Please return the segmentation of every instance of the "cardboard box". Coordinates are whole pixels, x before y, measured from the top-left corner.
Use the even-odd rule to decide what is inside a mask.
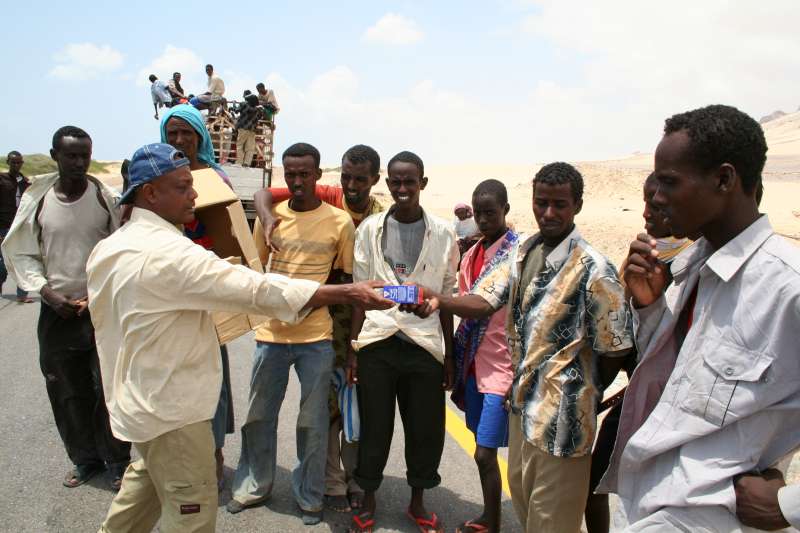
[[[214,169],[193,170],[194,187],[198,195],[195,201],[195,216],[203,223],[212,242],[212,252],[234,264],[242,264],[258,272],[264,272],[241,202],[233,191],[228,187]],[[212,314],[220,344],[224,344],[259,327],[266,321],[266,317],[249,316],[243,313],[216,312]]]

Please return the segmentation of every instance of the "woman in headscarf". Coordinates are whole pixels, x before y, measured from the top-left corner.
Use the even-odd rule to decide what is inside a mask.
[[[172,107],[163,117],[160,125],[161,142],[169,144],[182,151],[190,161],[191,171],[212,167],[230,187],[230,179],[216,162],[211,138],[200,112],[190,105],[184,104]],[[229,363],[227,350],[224,345],[220,347],[223,367],[223,379],[219,401],[212,423],[212,429],[214,434],[218,484],[221,491],[223,484],[223,475],[224,457],[222,451],[226,433],[234,433],[233,401],[231,392]],[[196,220],[192,223],[184,226],[185,235],[201,246],[209,248],[213,245],[200,221]]]

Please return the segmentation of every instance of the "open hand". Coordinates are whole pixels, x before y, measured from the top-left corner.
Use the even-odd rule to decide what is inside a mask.
[[[634,301],[635,307],[645,307],[652,304],[662,296],[667,283],[666,266],[657,260],[659,253],[656,249],[656,239],[644,233],[638,235],[636,240],[631,243],[629,250],[628,262],[623,275],[625,283]]]
[[[282,219],[270,217],[265,217],[265,219],[261,221],[263,226],[264,232],[265,241],[267,246],[271,252],[279,252],[280,250],[276,243],[272,239],[273,233],[280,223]]]

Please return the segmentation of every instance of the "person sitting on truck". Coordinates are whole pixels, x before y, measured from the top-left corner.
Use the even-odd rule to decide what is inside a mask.
[[[172,107],[172,98],[166,84],[160,80],[153,74],[149,75],[149,80],[151,83],[151,94],[155,112],[154,117],[158,121],[158,109],[161,107]]]
[[[214,114],[219,107],[225,107],[225,100],[224,96],[225,90],[225,85],[223,80],[218,76],[214,74],[214,69],[211,64],[207,64],[205,68],[206,73],[208,76],[208,88],[207,93],[210,93],[210,97],[209,114]]]
[[[180,83],[181,77],[181,72],[174,72],[172,77],[169,81],[167,87],[172,97],[172,101],[173,105],[189,102]]]
[[[266,88],[264,83],[260,83],[256,85],[259,103],[263,106],[265,113],[265,117],[268,121],[273,122],[275,116],[280,110],[273,90]]]
[[[256,146],[256,129],[261,113],[259,109],[258,99],[256,95],[250,94],[245,94],[245,101],[241,106],[239,110],[239,116],[236,123],[237,132],[236,149],[236,165],[251,166]]]

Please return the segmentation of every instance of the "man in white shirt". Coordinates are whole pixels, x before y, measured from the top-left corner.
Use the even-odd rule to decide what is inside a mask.
[[[597,491],[618,493],[625,507],[632,532],[694,531],[725,532],[752,531],[737,519],[735,484],[750,472],[767,470],[800,445],[800,363],[796,338],[800,327],[800,251],[774,232],[766,216],[758,212],[756,196],[768,148],[759,123],[733,107],[714,105],[676,115],[666,121],[664,135],[655,153],[655,175],[659,186],[651,201],[664,215],[675,236],[702,236],[669,265],[674,283],[663,293],[667,277],[653,238],[642,233],[631,245],[624,276],[635,309],[640,362],[628,386],[611,466]],[[779,502],[784,521],[777,526],[798,525],[796,498],[787,491]]]
[[[117,437],[133,442],[141,458],[126,470],[121,490],[113,502],[100,532],[150,531],[161,518],[161,532],[214,531],[217,507],[217,490],[211,421],[218,401],[222,375],[218,344],[210,312],[216,310],[269,315],[287,322],[297,322],[312,308],[335,303],[355,303],[371,308],[386,308],[392,304],[372,291],[375,283],[328,286],[305,280],[291,280],[281,275],[265,274],[230,264],[184,237],[178,226],[193,220],[195,193],[188,159],[172,146],[156,143],[138,149],[130,163],[130,186],[120,202],[134,204],[129,224],[95,248],[87,263],[90,308],[95,320],[97,344],[112,429]]]
[[[354,478],[365,493],[362,509],[352,518],[351,531],[371,531],[374,526],[375,493],[381,484],[394,430],[395,403],[399,406],[404,426],[408,484],[412,487],[408,514],[418,527],[438,531],[441,526],[436,514],[426,511],[423,501],[424,490],[433,488],[441,482],[438,470],[444,443],[445,417],[444,391],[452,387],[453,376],[452,343],[453,328],[452,313],[437,313],[423,319],[393,308],[385,311],[354,312],[351,333],[353,348],[358,352],[349,354],[348,362],[350,381],[358,383],[360,422],[359,459]],[[395,203],[388,212],[371,216],[359,225],[354,252],[353,280],[380,279],[391,285],[416,284],[441,292],[451,292],[455,284],[459,255],[454,232],[448,223],[425,212],[419,204],[420,193],[427,184],[422,159],[410,152],[401,152],[392,158],[387,165],[387,185]]]
[[[172,97],[166,83],[160,80],[153,74],[149,75],[149,80],[151,83],[151,95],[155,112],[154,117],[157,121],[159,118],[158,113],[158,109],[162,107],[172,107]]]

